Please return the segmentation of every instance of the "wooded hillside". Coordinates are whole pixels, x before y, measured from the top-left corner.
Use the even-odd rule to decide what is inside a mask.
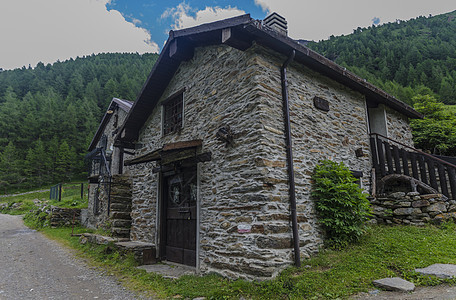
[[[372,26],[368,28],[358,28],[350,35],[337,37],[331,36],[329,40],[308,43],[308,46],[325,56],[350,70],[408,103],[412,104],[412,97],[418,94],[433,92],[439,100],[447,104],[456,104],[456,11],[446,14],[430,17],[420,17],[407,21],[399,21],[379,26]]]
[[[113,97],[134,100],[143,85],[157,58],[158,54],[99,54],[46,65],[40,63],[34,68],[25,68],[0,72],[0,193],[8,189],[42,185],[84,176],[85,168],[83,158],[105,110]]]
[[[29,187],[69,180],[76,177],[85,178],[84,155],[104,112],[112,97],[134,100],[145,81],[157,58],[158,54],[100,54],[46,65],[40,63],[35,67],[0,72],[0,193],[17,188]],[[432,111],[425,120],[412,123],[417,146],[428,151],[443,154],[456,155],[456,115],[442,111],[447,109],[435,101],[440,100],[447,104],[456,104],[456,11],[447,14],[431,17],[421,17],[408,21],[399,21],[383,25],[356,29],[351,35],[336,37],[332,36],[329,40],[311,43],[307,45],[402,100],[412,105],[416,102],[418,110],[423,112]]]

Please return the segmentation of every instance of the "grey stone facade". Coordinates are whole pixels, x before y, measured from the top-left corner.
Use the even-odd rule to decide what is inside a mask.
[[[388,137],[394,140],[399,141],[407,146],[414,147],[412,136],[412,132],[408,120],[408,118],[401,114],[387,107],[386,112],[387,119]]]
[[[184,126],[178,133],[162,135],[162,106],[157,105],[141,130],[137,141],[136,158],[160,148],[165,144],[200,139],[203,143],[197,152],[212,152],[212,161],[198,164],[198,203],[197,268],[202,274],[214,271],[229,277],[270,278],[292,263],[293,257],[281,91],[280,68],[286,57],[255,44],[244,52],[225,45],[196,48],[192,59],[181,63],[161,98],[162,101],[184,87]],[[366,192],[370,192],[370,174],[372,166],[370,155],[366,101],[364,96],[297,63],[292,63],[288,70],[290,109],[296,182],[296,191],[301,255],[306,258],[317,252],[322,243],[322,235],[316,221],[313,203],[310,196],[312,171],[319,160],[328,159],[344,162],[350,169],[363,172],[362,186]],[[129,166],[132,181],[132,225],[130,237],[134,240],[159,244],[159,211],[160,175],[151,171],[157,163],[150,162]],[[388,133],[406,143],[412,144],[406,117],[387,108]],[[216,132],[228,124],[234,133],[234,144],[228,146],[216,137]],[[315,95],[329,102],[329,111],[323,111],[315,107],[313,101]],[[363,155],[356,157],[355,150],[360,151]]]
[[[98,176],[98,174],[88,174],[93,178],[89,181],[88,194],[88,213],[87,226],[90,228],[101,228],[109,229],[108,204],[108,195],[110,191],[111,176],[120,173],[120,165],[123,164],[123,160],[129,158],[129,155],[122,153],[120,148],[114,146],[115,135],[126,118],[131,103],[124,100],[114,98],[108,108],[103,121],[107,120],[107,123],[102,122],[92,143],[91,148],[102,148],[109,161],[109,168],[110,174],[104,173]],[[123,167],[122,173],[126,173],[129,171]],[[124,104],[124,103],[130,104],[128,108]],[[123,104],[121,107],[117,102]]]

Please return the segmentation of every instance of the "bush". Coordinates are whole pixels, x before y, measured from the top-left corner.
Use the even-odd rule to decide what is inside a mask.
[[[328,160],[324,160],[317,165],[313,174],[314,186],[312,194],[315,200],[316,209],[319,220],[323,227],[326,233],[326,238],[325,242],[327,246],[340,249],[351,243],[358,241],[365,230],[365,223],[370,215],[370,204],[367,198],[367,195],[363,193],[361,188],[355,183],[356,180],[346,166],[342,163],[336,163]]]
[[[35,207],[25,214],[24,218],[23,219],[26,225],[29,227],[36,229],[39,229],[50,226],[50,214],[46,211],[47,207],[41,208]]]

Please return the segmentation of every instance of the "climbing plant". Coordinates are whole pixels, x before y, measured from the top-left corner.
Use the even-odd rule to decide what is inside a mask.
[[[358,241],[364,232],[365,228],[365,224],[370,214],[370,203],[360,187],[355,183],[356,179],[349,170],[342,162],[338,163],[328,160],[323,160],[316,166],[313,176],[314,185],[312,195],[315,201],[315,205],[319,222],[325,231],[326,235],[325,244],[330,247],[341,249],[351,243]]]

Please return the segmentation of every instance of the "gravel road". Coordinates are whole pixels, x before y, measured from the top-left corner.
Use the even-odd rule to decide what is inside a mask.
[[[0,299],[136,299],[135,295],[122,287],[114,277],[104,275],[98,270],[91,268],[81,260],[75,257],[70,250],[63,247],[54,241],[48,239],[39,232],[29,229],[24,225],[20,216],[14,216],[0,214]]]

